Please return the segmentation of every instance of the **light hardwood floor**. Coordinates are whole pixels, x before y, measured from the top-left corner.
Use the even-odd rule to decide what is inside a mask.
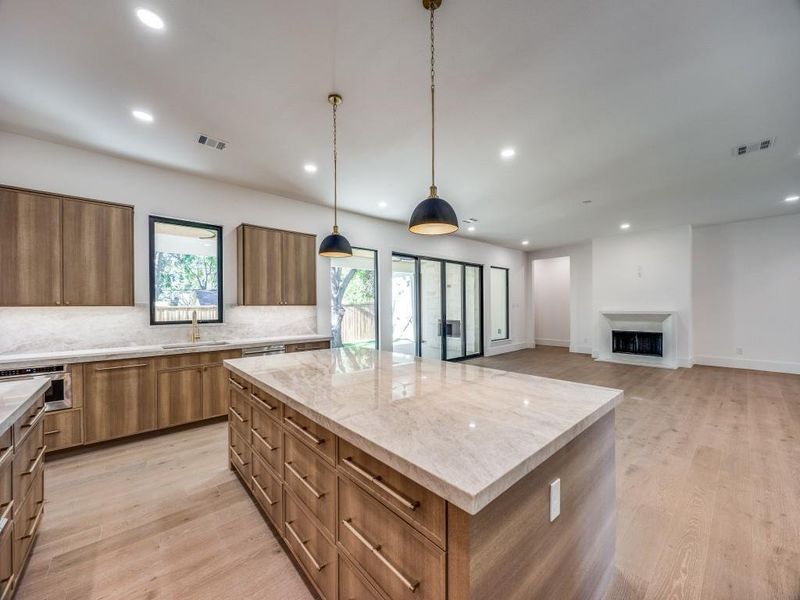
[[[648,599],[800,599],[800,376],[700,367],[675,371],[599,363],[559,348],[542,348],[471,361],[475,364],[625,389],[626,399],[616,412],[618,521],[616,571],[607,600]],[[304,599],[312,597],[245,492],[227,468],[225,424],[218,423],[47,461],[45,511],[41,534],[16,598],[57,600],[76,599]]]

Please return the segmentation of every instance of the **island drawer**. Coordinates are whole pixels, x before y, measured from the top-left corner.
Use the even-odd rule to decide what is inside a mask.
[[[14,541],[13,526],[13,522],[10,520],[11,514],[0,516],[0,520],[4,519],[0,536],[0,600],[8,600],[13,582],[14,567],[13,562],[13,545]]]
[[[44,395],[41,395],[23,414],[14,424],[14,441],[16,448],[20,445],[30,433],[34,427],[44,416]]]
[[[4,456],[6,452],[13,449],[13,427],[11,426],[2,434],[0,434],[0,460],[2,460],[2,456]]]
[[[253,387],[250,397],[253,401],[254,406],[262,408],[265,414],[274,419],[280,423],[283,417],[283,403],[268,393],[254,386]]]
[[[263,460],[253,453],[252,458],[252,491],[257,501],[266,513],[275,526],[279,531],[283,532],[283,526],[282,485],[279,479],[275,477],[274,473],[266,466]]]
[[[339,598],[342,600],[382,600],[381,596],[357,574],[355,568],[350,565],[349,561],[340,555],[338,559],[339,570],[338,579]]]
[[[336,598],[336,568],[337,554],[334,546],[321,531],[315,526],[313,521],[300,507],[289,491],[284,490],[285,528],[285,539],[291,550],[310,578],[322,598],[327,600]]]
[[[379,588],[390,598],[401,599],[444,600],[446,592],[446,556],[444,552],[361,488],[341,476],[338,480],[338,540],[343,552],[364,570]]]
[[[275,473],[281,473],[283,469],[283,430],[275,420],[265,415],[264,411],[257,406],[253,406],[251,416],[251,444],[253,452],[261,457],[274,469]]]
[[[230,442],[230,459],[231,463],[241,476],[245,485],[250,488],[251,464],[251,450],[242,437],[237,433],[235,429],[229,428]]]
[[[82,409],[45,413],[45,442],[47,446],[47,452],[83,444],[82,421]]]
[[[13,484],[14,496],[19,502],[25,497],[43,462],[45,449],[44,438],[44,419],[39,417],[22,443],[17,446],[13,461]]]
[[[445,549],[446,504],[443,499],[378,460],[363,452],[344,440],[339,439],[339,469],[367,488],[385,504],[393,508],[400,514],[441,547]]]
[[[285,430],[297,436],[301,441],[333,462],[335,457],[336,437],[329,431],[308,418],[287,406],[286,405],[284,418]]]
[[[287,435],[285,439],[284,466],[283,478],[286,485],[312,514],[318,519],[320,525],[332,538],[334,531],[336,515],[335,508],[336,476],[335,471],[320,457],[294,438]]]
[[[229,419],[230,423],[239,434],[248,440],[250,439],[251,407],[249,400],[243,395],[236,391],[232,390],[230,394]]]
[[[13,450],[10,448],[0,455],[0,513],[4,512],[7,506],[11,501],[13,497],[12,492],[13,470]]]
[[[251,387],[249,382],[242,377],[235,373],[230,370],[227,370],[229,386],[232,391],[237,391],[246,395],[250,393]]]
[[[14,573],[19,573],[21,567],[26,559],[39,528],[44,506],[44,499],[43,478],[44,470],[40,465],[35,472],[35,476],[27,496],[14,509],[15,516],[14,521],[14,546],[13,550],[14,560]]]

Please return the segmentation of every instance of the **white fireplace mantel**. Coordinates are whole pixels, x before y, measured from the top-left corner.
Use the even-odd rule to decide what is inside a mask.
[[[652,310],[600,310],[598,317],[596,353],[595,360],[625,364],[631,364],[645,366],[651,366],[674,369],[678,367],[677,344],[677,326],[678,312],[671,310],[656,311]],[[663,357],[631,355],[612,352],[612,333],[614,329],[621,330],[662,332]]]

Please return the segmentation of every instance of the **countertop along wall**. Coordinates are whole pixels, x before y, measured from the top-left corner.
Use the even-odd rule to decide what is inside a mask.
[[[129,322],[130,344],[147,343],[140,338],[151,338],[155,335],[144,310],[149,300],[148,245],[148,215],[162,215],[224,226],[223,251],[224,301],[228,310],[236,304],[236,227],[242,222],[316,234],[319,241],[330,232],[333,212],[330,208],[273,195],[193,175],[18,135],[0,132],[0,184],[134,205],[135,308],[112,309],[112,317]],[[404,224],[344,212],[340,217],[340,227],[353,245],[379,250],[379,288],[381,348],[391,349],[391,253],[395,251],[484,264],[484,313],[490,315],[489,265],[511,268],[509,300],[511,339],[505,342],[490,343],[489,318],[484,319],[485,353],[491,354],[528,347],[526,308],[529,269],[525,253],[456,236],[432,238],[410,234]],[[330,333],[330,300],[329,259],[317,258],[317,309],[290,307],[269,307],[240,318],[259,330],[252,335],[300,334],[311,328],[322,334]],[[27,309],[0,309],[0,328],[21,330],[20,323],[29,323],[36,319],[57,321],[68,314],[73,321],[79,313],[70,308]],[[71,328],[69,347],[90,344],[98,325],[91,310]],[[55,351],[64,340],[48,338],[48,327],[37,330],[47,348]],[[295,322],[292,331],[281,330],[284,316]],[[173,334],[178,341],[186,337],[186,326]],[[13,351],[0,343],[0,353]],[[252,307],[236,307],[237,312]],[[217,333],[208,337],[225,337]]]

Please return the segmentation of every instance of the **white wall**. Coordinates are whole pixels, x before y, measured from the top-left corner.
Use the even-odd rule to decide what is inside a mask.
[[[332,212],[329,208],[276,196],[221,182],[22,136],[0,132],[0,184],[9,185],[135,205],[135,300],[140,306],[148,302],[148,242],[147,217],[153,214],[218,224],[224,226],[224,300],[228,306],[236,303],[236,257],[235,228],[242,222],[313,233],[320,239],[330,231]],[[488,335],[489,319],[484,319],[485,352],[489,354],[528,346],[525,302],[528,277],[526,255],[522,252],[453,236],[434,238],[409,234],[405,225],[344,212],[339,220],[342,231],[353,245],[377,249],[379,253],[379,287],[382,348],[391,349],[391,252],[398,251],[484,264],[484,292],[485,314],[490,315],[489,264],[511,268],[510,312],[511,338],[508,342],[492,344]],[[330,332],[330,292],[328,259],[317,258],[317,322],[320,333]],[[7,309],[1,313],[4,324],[26,318],[24,310]],[[85,331],[92,331],[88,322]]]
[[[593,334],[592,293],[592,247],[591,242],[580,244],[535,251],[531,256],[532,260],[544,259],[558,257],[568,257],[570,266],[570,283],[569,287],[570,301],[570,315],[569,319],[570,327],[570,352],[591,353]],[[529,338],[536,338],[540,337],[536,327],[535,319],[531,319],[532,329]],[[532,278],[533,291],[531,297],[535,296],[536,284],[535,274]]]
[[[533,271],[534,303],[533,310],[536,336],[535,341],[536,345],[570,346],[570,256],[541,259],[533,259]]]
[[[598,336],[598,311],[629,310],[677,311],[678,361],[679,366],[692,366],[692,229],[689,225],[636,234],[632,232],[612,237],[594,239],[592,245],[593,319],[595,335],[593,345],[593,355],[597,355],[599,347]]]
[[[693,277],[695,363],[702,364],[800,373],[800,227],[800,214],[697,228],[694,230]]]

